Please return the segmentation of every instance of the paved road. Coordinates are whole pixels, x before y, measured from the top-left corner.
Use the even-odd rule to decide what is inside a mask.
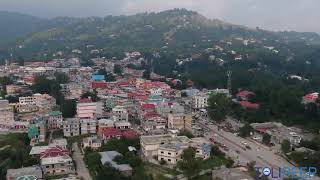
[[[92,180],[92,179],[87,168],[86,167],[86,166],[83,160],[83,155],[82,155],[80,150],[77,144],[78,143],[73,143],[73,151],[74,149],[73,156],[73,160],[75,161],[77,170],[78,176],[84,178],[84,180]]]
[[[208,138],[213,137],[216,141],[226,145],[229,149],[229,151],[224,151],[228,156],[232,158],[237,162],[241,164],[245,164],[252,161],[256,161],[256,166],[263,167],[272,167],[275,169],[279,169],[279,167],[292,167],[293,165],[288,162],[280,156],[276,154],[273,150],[268,147],[254,141],[250,141],[246,139],[237,136],[232,133],[220,130],[219,132],[217,125],[206,124],[204,119],[198,121],[199,125],[208,131],[205,138],[210,139]],[[250,149],[245,148],[246,144],[252,148]],[[281,178],[272,178],[275,179],[283,179]],[[311,179],[317,179],[316,177]]]

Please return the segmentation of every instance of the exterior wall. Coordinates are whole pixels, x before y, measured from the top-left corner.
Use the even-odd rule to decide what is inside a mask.
[[[197,109],[206,108],[208,105],[208,96],[206,95],[202,95],[204,96],[197,95],[199,96],[193,96],[192,99],[192,108]]]
[[[179,151],[164,148],[160,148],[158,151],[158,161],[164,160],[165,161],[169,164],[173,164],[173,165],[177,163],[181,158],[180,159],[181,151],[177,152]]]
[[[67,137],[77,136],[80,135],[79,128],[80,128],[79,124],[80,123],[76,121],[74,122],[68,122],[67,120],[63,126],[63,128],[64,136]]]
[[[0,127],[8,128],[12,128],[10,127],[13,126],[14,120],[14,113],[12,107],[9,106],[9,102],[6,100],[0,100]]]
[[[73,173],[75,171],[73,165],[72,160],[68,161],[70,162],[58,164],[42,165],[42,167],[44,175],[55,175],[66,174]]]
[[[128,121],[128,114],[127,110],[123,107],[116,106],[116,107],[112,109],[113,117],[114,121]]]
[[[84,118],[93,119],[95,116],[97,108],[97,104],[93,102],[94,103],[78,103],[77,106],[77,114],[79,118]]]
[[[80,122],[81,134],[96,134],[97,123],[96,120],[88,119],[82,119]]]

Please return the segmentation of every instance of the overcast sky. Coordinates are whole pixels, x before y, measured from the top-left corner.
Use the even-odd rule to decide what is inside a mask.
[[[87,16],[97,16],[116,15],[123,14],[128,15],[140,12],[153,11],[158,11],[175,8],[184,8],[197,11],[202,14],[210,18],[216,18],[230,22],[235,24],[244,25],[251,27],[258,27],[273,30],[284,30],[311,31],[320,33],[320,0],[0,0],[0,11],[12,11],[30,14],[41,17],[70,16],[82,17]]]

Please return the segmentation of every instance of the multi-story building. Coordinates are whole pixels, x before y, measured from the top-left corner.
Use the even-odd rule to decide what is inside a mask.
[[[13,126],[14,120],[14,114],[13,109],[9,104],[8,100],[0,100],[0,128],[9,129]]]
[[[53,111],[49,113],[48,116],[47,126],[49,130],[52,129],[58,129],[63,128],[63,121],[62,112],[58,111]]]
[[[78,118],[69,118],[65,119],[63,126],[63,130],[65,138],[66,137],[71,137],[80,135],[80,122]]]
[[[77,104],[77,114],[78,118],[83,119],[93,119],[97,117],[97,115],[102,114],[102,111],[103,107],[102,103],[98,102],[94,102],[90,99],[80,99],[78,103]]]
[[[192,97],[192,102],[191,104],[193,109],[197,109],[206,108],[208,105],[208,97],[209,99],[208,95],[197,95]]]
[[[102,140],[100,139],[96,136],[91,136],[93,137],[88,137],[83,139],[82,144],[82,149],[85,150],[86,148],[90,148],[94,150],[96,150],[101,147],[102,143]]]
[[[96,134],[97,130],[97,120],[95,119],[80,119],[80,132],[82,135],[87,134]]]
[[[117,106],[113,108],[112,111],[112,116],[114,121],[128,121],[128,114],[127,109],[123,106]]]
[[[186,129],[188,124],[189,126],[192,122],[192,115],[190,114],[187,115],[183,113],[169,113],[168,116],[168,128],[171,129]]]
[[[155,156],[157,156],[159,161],[163,160],[170,164],[175,164],[181,159],[181,155],[184,149],[190,147],[194,147],[196,151],[196,156],[203,159],[207,159],[210,155],[211,149],[211,144],[206,141],[205,139],[201,138],[195,138],[189,139],[188,137],[184,136],[162,135],[154,135],[152,136],[141,136],[140,140],[141,146],[142,154],[147,160],[151,160]]]
[[[62,155],[64,156],[46,157],[41,159],[41,165],[44,175],[58,175],[74,173],[75,171],[72,158],[68,155]]]
[[[48,111],[52,109],[56,104],[56,103],[55,99],[51,96],[47,94],[42,94],[36,93],[38,94],[34,94],[31,96],[23,97],[19,97],[19,101],[18,105],[25,108],[26,110],[26,107],[32,107],[36,106],[37,107],[39,111]]]

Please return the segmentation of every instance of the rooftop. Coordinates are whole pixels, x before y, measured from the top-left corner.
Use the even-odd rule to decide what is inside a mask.
[[[104,152],[99,152],[99,153],[101,156],[101,163],[103,164],[107,163],[107,162],[111,164],[111,166],[120,171],[131,171],[132,169],[130,165],[126,164],[118,164],[112,160],[117,156],[121,156],[123,155],[116,151],[106,151]]]

